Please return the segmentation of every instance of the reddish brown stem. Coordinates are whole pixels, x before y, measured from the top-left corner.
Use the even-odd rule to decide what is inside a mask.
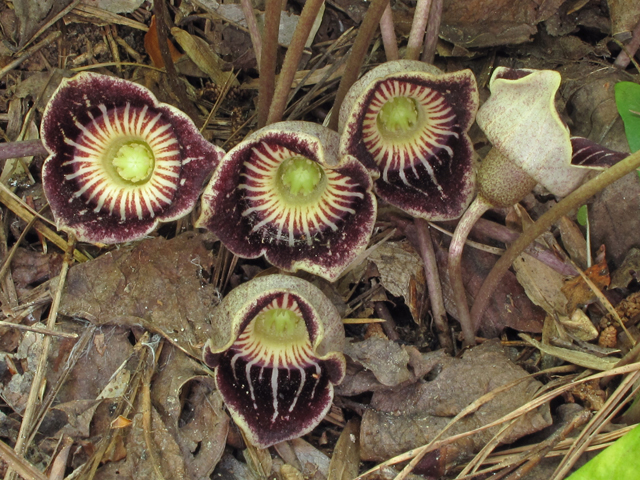
[[[17,158],[29,156],[46,155],[49,153],[45,148],[40,140],[30,140],[26,141],[4,143],[0,144],[0,160],[4,160],[12,158]]]
[[[333,106],[329,127],[334,130],[338,131],[339,113],[340,109],[347,92],[357,79],[368,49],[374,34],[389,0],[373,0],[370,5],[366,13],[355,40],[347,64],[346,69],[339,86]]]
[[[281,0],[267,0],[265,10],[265,22],[262,43],[262,50],[260,62],[260,77],[258,103],[257,109],[258,127],[264,127],[266,123],[274,93],[278,43],[278,35],[281,11]]]
[[[441,21],[443,4],[443,0],[433,0],[430,10],[427,30],[424,37],[424,47],[422,52],[421,61],[432,64],[434,60],[438,37]]]
[[[267,119],[267,124],[275,123],[282,119],[288,100],[294,77],[297,70],[304,47],[319,11],[322,5],[324,0],[307,0],[304,6],[300,16],[290,44],[286,54],[282,69],[276,86],[273,98]]]
[[[451,355],[454,351],[453,344],[448,324],[446,310],[444,304],[441,281],[432,240],[426,220],[419,218],[415,218],[414,223],[417,235],[419,251],[423,261],[426,281],[430,300],[433,319],[439,341],[442,348]]]
[[[475,345],[475,331],[472,324],[467,300],[466,289],[463,282],[461,264],[463,248],[469,233],[475,223],[492,205],[479,194],[462,216],[456,228],[449,247],[448,261],[449,279],[450,284],[453,291],[453,299],[455,303],[464,339],[464,346],[468,346]]]
[[[385,333],[390,340],[395,341],[399,340],[399,336],[396,330],[396,324],[394,320],[385,303],[381,301],[377,301],[375,304],[375,310],[378,317],[382,318],[386,321],[381,325]]]
[[[387,61],[399,60],[399,55],[392,12],[390,4],[387,4],[380,21],[380,27],[384,49]]]
[[[405,59],[412,60],[418,60],[422,46],[422,42],[429,17],[429,12],[431,8],[432,0],[418,0],[414,14],[405,55]]]
[[[640,19],[635,27],[633,31],[631,40],[625,45],[623,50],[619,54],[614,63],[614,66],[619,68],[624,69],[628,66],[631,60],[631,56],[634,56],[640,46]]]
[[[519,237],[517,241],[512,244],[494,266],[486,278],[476,296],[474,304],[471,310],[471,319],[475,333],[479,327],[485,309],[496,287],[517,256],[531,243],[542,234],[564,215],[584,204],[589,198],[610,184],[640,167],[640,150],[622,160],[571,193],[543,215]]]

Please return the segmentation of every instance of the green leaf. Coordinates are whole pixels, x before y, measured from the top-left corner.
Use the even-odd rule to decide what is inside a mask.
[[[579,224],[583,227],[587,225],[588,221],[588,210],[586,205],[582,205],[579,209],[577,213],[577,220]]]
[[[640,450],[640,425],[636,427],[604,450],[571,475],[567,480],[628,480],[638,478],[638,472],[640,472],[640,455],[637,454]]]
[[[615,98],[618,111],[623,121],[628,142],[632,153],[640,149],[640,85],[632,82],[620,82],[615,85]]]

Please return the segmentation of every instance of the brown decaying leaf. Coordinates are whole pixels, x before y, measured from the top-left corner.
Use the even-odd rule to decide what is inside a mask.
[[[562,293],[567,297],[567,311],[572,312],[576,309],[578,305],[587,305],[595,301],[596,297],[594,293],[581,276],[576,276],[567,281],[562,288]],[[604,245],[600,248],[596,261],[598,262],[583,272],[601,291],[610,285],[610,276],[605,253],[606,251]]]
[[[449,420],[477,398],[500,386],[526,376],[526,372],[511,362],[498,341],[489,341],[466,352],[462,359],[451,359],[434,380],[424,383],[418,383],[390,391],[374,393],[371,403],[371,408],[366,410],[362,420],[361,435],[361,456],[362,460],[381,461],[429,442],[438,432],[448,424]],[[541,384],[534,379],[527,379],[480,407],[475,413],[460,420],[446,433],[444,437],[468,431],[497,419],[523,405],[531,399]],[[510,443],[523,436],[539,430],[551,424],[550,408],[546,405],[521,417],[503,439],[503,443]],[[469,443],[463,446],[468,454],[476,452],[498,431],[499,426],[473,435]]]
[[[346,345],[344,353],[373,373],[377,380],[383,385],[392,387],[411,380],[415,380],[413,373],[408,369],[409,359],[409,355],[403,346],[391,341],[373,336],[361,342],[349,343]]]
[[[349,421],[341,433],[334,449],[328,473],[327,480],[353,480],[358,475],[360,459],[359,444],[359,435],[360,421],[354,418]]]
[[[151,391],[152,401],[168,431],[172,435],[179,447],[185,464],[185,468],[191,479],[208,478],[219,461],[224,450],[229,426],[229,418],[224,412],[221,396],[215,391],[213,379],[207,376],[200,364],[173,347],[166,346],[163,351],[158,373],[154,378]]]
[[[24,412],[31,385],[38,360],[42,347],[42,343],[43,335],[25,331],[22,341],[21,341],[15,354],[0,353],[0,364],[3,364],[4,369],[12,373],[10,380],[0,384],[0,398],[14,411],[20,414]],[[19,371],[12,366],[19,367]]]
[[[155,14],[154,16],[152,16],[149,28],[144,37],[144,47],[152,62],[156,68],[164,68],[164,62],[160,51],[158,39]],[[171,57],[174,62],[181,58],[183,54],[182,55],[168,38],[167,43]]]
[[[388,242],[381,245],[370,254],[368,259],[375,264],[380,275],[380,280],[383,287],[394,296],[404,298],[406,304],[409,308],[415,323],[421,323],[421,305],[426,289],[426,281],[424,273],[422,260],[407,240],[400,242]]]
[[[561,237],[563,246],[573,261],[583,270],[587,268],[587,242],[578,225],[566,216],[563,216],[558,223],[558,227]]]
[[[640,249],[636,248],[631,248],[627,253],[623,260],[621,265],[612,274],[610,288],[626,288],[634,279],[638,281],[640,273]]]
[[[231,72],[223,72],[221,68],[222,61],[212,50],[205,40],[190,34],[186,31],[176,27],[173,27],[170,32],[189,57],[202,71],[206,73],[215,84],[222,86],[228,81],[229,77],[233,75]],[[231,79],[231,86],[239,86],[237,79]]]
[[[533,303],[541,307],[550,315],[557,313],[562,315],[566,315],[566,305],[567,301],[566,297],[562,294],[561,289],[564,285],[564,279],[566,278],[547,265],[532,257],[526,254],[522,254],[514,261],[513,266],[518,280]]]
[[[84,318],[97,325],[112,324],[139,326],[160,334],[196,358],[200,358],[202,345],[209,338],[210,330],[209,320],[212,308],[217,302],[217,296],[214,286],[204,283],[203,272],[211,268],[213,261],[211,251],[213,240],[211,235],[188,232],[169,241],[161,237],[140,242],[129,248],[123,247],[103,255],[91,262],[74,266],[70,271],[61,303],[60,312],[70,316]]]
[[[494,292],[488,307],[485,311],[479,332],[488,338],[492,338],[500,334],[504,329],[508,327],[518,331],[525,331],[536,333],[541,331],[544,319],[544,311],[532,303],[512,272],[507,272]],[[462,264],[463,278],[468,297],[472,298],[480,288],[484,279],[497,260],[497,256],[475,249],[466,248],[463,252]],[[442,247],[435,245],[439,271],[444,273],[441,278],[443,285],[443,295],[446,311],[456,319],[458,313],[455,305],[452,300],[453,296],[448,277],[447,262],[447,251]],[[470,306],[473,300],[469,300]]]
[[[636,173],[632,173],[606,188],[596,196],[593,204],[590,209],[590,221],[592,241],[592,245],[606,244],[608,259],[614,267],[620,265],[630,248],[639,247],[638,236],[640,229],[640,182]]]
[[[542,5],[532,0],[452,0],[443,4],[442,25],[440,33],[441,37],[459,46],[468,47],[475,47],[522,43],[530,40],[531,36],[537,32],[536,24],[551,17],[565,0],[554,0],[546,2]]]
[[[62,265],[62,254],[58,253],[40,253],[22,248],[18,248],[11,264],[11,274],[15,283],[17,288],[24,288],[28,285],[35,283],[41,283],[54,277],[60,273],[60,268]]]

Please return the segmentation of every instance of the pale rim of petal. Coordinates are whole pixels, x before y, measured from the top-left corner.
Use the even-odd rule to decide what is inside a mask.
[[[507,67],[498,67],[494,72],[490,81],[491,97],[481,106],[476,118],[478,124],[494,147],[552,193],[559,196],[565,196],[577,187],[585,176],[585,170],[571,167],[572,148],[568,129],[562,121],[555,107],[555,96],[561,81],[561,76],[558,72],[549,70],[523,70],[527,74],[516,79]]]
[[[153,230],[161,222],[172,221],[185,215],[193,209],[205,181],[225,153],[204,139],[195,125],[184,113],[174,107],[159,102],[149,90],[132,82],[114,77],[88,72],[84,72],[61,82],[46,107],[41,125],[41,135],[44,145],[51,154],[43,164],[43,186],[59,229],[74,233],[79,240],[97,243],[117,243],[139,239]],[[154,147],[161,156],[168,152],[164,168],[160,169],[157,161],[153,173],[161,173],[146,185],[125,185],[127,191],[120,201],[115,201],[101,189],[88,193],[95,203],[88,206],[82,192],[70,183],[74,176],[89,174],[99,178],[95,171],[95,162],[91,160],[97,152],[86,142],[98,139],[88,126],[97,119],[102,123],[98,136],[110,131],[127,138],[118,142],[130,141],[146,145],[155,141],[149,135],[154,125],[160,125],[163,130]],[[125,132],[123,125],[125,118],[137,118],[136,125]],[[134,212],[134,218],[122,219],[122,212]],[[178,184],[169,180],[178,174]],[[163,194],[153,198],[153,189]],[[80,152],[74,167],[75,150]]]
[[[340,158],[338,154],[339,134],[324,127],[306,122],[283,122],[271,125],[252,134],[226,154],[203,193],[201,214],[195,225],[213,231],[231,251],[242,258],[257,258],[264,255],[268,262],[286,271],[304,270],[333,281],[367,245],[375,220],[377,204],[372,189],[372,181],[366,168],[351,156]],[[315,203],[303,204],[283,201],[277,188],[279,167],[285,159],[301,156],[323,169],[323,189]]]

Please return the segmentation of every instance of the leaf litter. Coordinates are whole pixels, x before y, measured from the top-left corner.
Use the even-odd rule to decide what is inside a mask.
[[[493,300],[480,333],[490,340],[454,359],[442,352],[433,338],[412,346],[416,336],[401,333],[414,330],[429,337],[429,307],[421,258],[405,240],[383,244],[367,258],[376,268],[354,269],[348,281],[327,287],[341,303],[361,296],[365,299],[358,312],[374,315],[374,302],[394,297],[390,312],[400,324],[400,340],[365,335],[363,328],[349,324],[348,376],[336,390],[339,416],[327,420],[305,440],[299,439],[242,462],[242,441],[237,438],[207,369],[200,362],[201,348],[208,337],[211,311],[229,286],[248,280],[244,272],[263,272],[264,264],[250,262],[220,273],[216,238],[192,231],[187,221],[176,228],[191,230],[175,237],[166,228],[160,236],[106,251],[87,245],[78,246],[94,260],[72,266],[65,281],[57,327],[61,332],[88,336],[80,352],[74,350],[81,340],[54,336],[48,359],[44,393],[55,393],[55,401],[47,408],[28,459],[43,470],[60,459],[68,475],[113,478],[259,478],[257,464],[285,478],[350,479],[362,472],[360,460],[383,462],[375,475],[391,479],[399,472],[385,463],[428,443],[448,427],[445,437],[466,434],[523,408],[525,413],[506,428],[492,427],[437,448],[416,465],[415,473],[446,475],[485,448],[504,447],[521,437],[563,422],[562,411],[545,403],[530,409],[526,406],[563,377],[528,378],[526,373],[538,371],[545,352],[572,365],[612,368],[629,348],[619,322],[594,299],[598,297],[579,276],[572,282],[532,257],[521,257]],[[602,59],[616,48],[588,37],[632,31],[640,13],[612,1],[608,15],[594,2],[549,2],[542,8],[527,0],[515,2],[456,0],[445,5],[439,52],[453,71],[470,65],[479,76],[493,66],[515,62],[524,67],[559,69],[563,74],[562,97],[571,131],[623,152],[627,148],[613,98],[613,84],[632,75],[603,68]],[[0,117],[9,140],[36,136],[37,116],[28,113],[32,101],[41,109],[51,89],[68,70],[54,70],[55,80],[48,72],[52,65],[83,67],[127,58],[138,66],[93,67],[136,78],[156,90],[158,97],[172,102],[172,91],[165,77],[139,65],[147,62],[143,36],[152,16],[148,4],[120,1],[118,6],[86,1],[64,11],[69,2],[44,2],[35,9],[0,7],[0,21],[7,42],[0,53],[4,67],[39,28],[54,28],[59,11],[73,43],[64,44],[70,63],[64,64],[59,44],[44,45],[4,78]],[[637,264],[638,177],[633,173],[596,196],[589,205],[590,230],[584,233],[567,219],[558,227],[563,246],[579,267],[585,269],[586,234],[594,248],[605,244],[607,255],[592,269],[597,281],[605,267],[612,268],[612,283],[596,282],[633,336],[638,337]],[[242,24],[219,13],[215,2],[186,2],[174,6],[176,25],[170,39],[183,49],[194,65],[179,71],[202,80],[186,82],[189,102],[208,112],[219,95],[229,66],[256,68],[250,39]],[[32,236],[18,250],[2,286],[2,311],[7,320],[38,326],[57,288],[62,256],[56,247]],[[15,445],[42,345],[43,334],[1,327],[0,336],[0,396],[6,405],[0,415],[0,438]],[[245,72],[223,101],[223,108],[206,126],[205,135],[222,143],[234,133],[244,137],[253,106],[242,89],[256,89],[255,75]],[[318,36],[331,42],[348,26],[359,26],[367,4],[329,1]],[[566,390],[565,405],[601,411],[615,390],[593,381]],[[471,299],[497,257],[474,249],[462,262]],[[571,332],[567,319],[607,334],[607,350],[597,351]],[[521,342],[514,332],[539,333],[557,318],[569,333],[569,345],[551,345],[563,338],[560,330],[537,343]],[[7,162],[2,176],[21,192],[32,179],[16,175],[17,162]],[[406,32],[413,6],[392,2],[399,33]],[[9,227],[1,239],[8,248],[25,226],[7,212]],[[490,391],[514,384],[458,421],[455,417]],[[434,242],[441,272],[445,272],[447,238],[436,234]],[[534,217],[549,206],[543,192],[526,205]],[[309,121],[323,120],[327,108],[321,103],[303,113]],[[447,274],[443,276],[447,313],[455,319],[456,306],[446,302]],[[491,246],[504,245],[480,234],[475,239]],[[374,49],[370,62],[384,62],[384,55]],[[479,133],[474,141],[481,151],[484,140]],[[505,212],[496,211],[494,220],[505,221]],[[382,210],[379,224],[391,221]],[[37,172],[37,156],[28,173]],[[367,298],[369,287],[381,289]],[[312,43],[314,54],[324,48]],[[326,82],[319,74],[311,82]],[[297,19],[295,7],[287,18]],[[329,63],[315,72],[328,72]]]

